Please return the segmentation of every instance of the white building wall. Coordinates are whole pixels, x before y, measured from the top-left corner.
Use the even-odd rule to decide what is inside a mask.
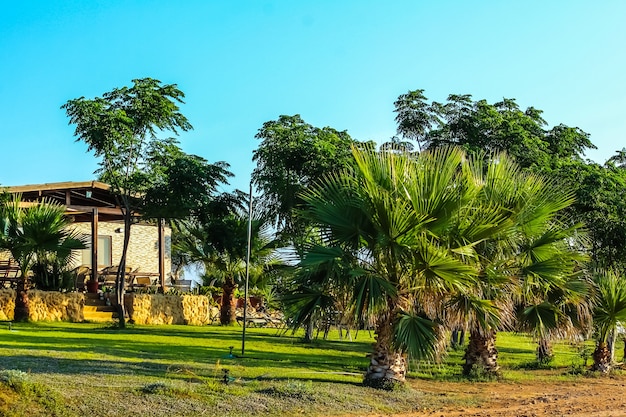
[[[130,239],[127,260],[127,265],[142,272],[158,272],[158,229],[156,225],[140,224],[133,224],[131,227]],[[123,223],[119,222],[98,222],[98,236],[111,236],[112,261],[112,265],[118,265],[122,254],[124,234],[123,233]],[[166,226],[164,232],[165,248],[165,265],[166,277],[171,271],[171,229]],[[91,223],[76,223],[72,226],[79,232],[91,236]],[[83,263],[82,256],[77,256],[75,262],[75,266],[79,266]],[[121,234],[115,231],[122,229]]]

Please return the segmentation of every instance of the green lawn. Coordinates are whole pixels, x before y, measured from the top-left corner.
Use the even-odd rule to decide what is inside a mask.
[[[27,373],[23,389],[12,389],[0,383],[0,416],[38,415],[105,416],[265,415],[329,415],[404,412],[427,405],[430,400],[414,389],[380,392],[359,386],[373,340],[368,332],[359,331],[357,339],[340,341],[336,331],[330,333],[328,340],[317,340],[311,344],[301,343],[300,335],[278,334],[276,329],[252,328],[247,331],[245,357],[229,358],[229,346],[234,346],[233,354],[241,354],[241,327],[133,326],[121,332],[96,324],[49,323],[14,324],[10,331],[7,323],[0,323],[0,370],[17,369]],[[498,346],[505,379],[522,380],[534,372],[527,369],[533,360],[536,347],[531,338],[509,334],[499,334]],[[410,378],[460,379],[462,351],[453,351],[439,364],[412,364]],[[554,366],[559,377],[566,377],[568,369],[582,364],[579,348],[563,343],[556,346]],[[231,384],[222,384],[224,370],[228,370]]]

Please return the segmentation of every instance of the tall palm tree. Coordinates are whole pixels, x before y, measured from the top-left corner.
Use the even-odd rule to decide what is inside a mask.
[[[618,324],[626,323],[626,280],[616,271],[611,270],[604,272],[596,272],[593,277],[596,292],[594,303],[593,318],[596,331],[596,347],[593,353],[593,358],[594,362],[592,370],[604,373],[610,372],[612,365],[612,355],[609,346],[609,338],[611,334],[615,332]]]
[[[570,244],[576,241],[579,225],[571,226],[571,222],[563,216],[563,210],[573,203],[572,193],[543,177],[521,172],[518,166],[504,155],[493,155],[484,168],[476,159],[474,174],[476,189],[476,197],[470,208],[491,207],[500,221],[500,228],[490,230],[474,247],[477,255],[479,268],[477,284],[470,293],[458,293],[451,300],[449,306],[456,315],[455,319],[469,326],[470,339],[465,354],[464,374],[468,375],[475,371],[494,375],[498,373],[498,353],[495,343],[496,331],[502,328],[512,328],[515,320],[515,305],[543,305],[549,294],[566,289],[566,285],[575,275],[575,270],[582,259],[580,252]],[[479,238],[472,227],[460,227],[460,238],[475,241]],[[554,309],[543,308],[531,311],[554,313]]]
[[[357,168],[333,174],[303,194],[308,207],[305,213],[317,225],[324,244],[315,246],[305,257],[300,266],[312,275],[318,274],[318,282],[327,282],[338,290],[350,290],[353,309],[357,318],[376,316],[376,339],[364,383],[375,387],[386,387],[405,381],[407,353],[416,358],[432,357],[435,353],[441,327],[439,308],[449,294],[468,291],[474,284],[476,273],[473,245],[478,241],[463,241],[452,238],[467,210],[466,205],[473,197],[474,185],[463,167],[465,155],[459,149],[440,149],[414,157],[406,154],[385,152],[378,153],[353,149]],[[476,228],[490,229],[497,219],[490,218],[485,210]],[[307,293],[301,293],[302,306],[314,307],[315,303],[306,301]],[[308,317],[302,309],[301,319]],[[319,299],[319,293],[308,295]],[[334,265],[349,265],[337,269]]]
[[[78,250],[85,248],[85,238],[70,228],[71,222],[64,214],[64,208],[57,204],[45,202],[22,208],[19,195],[12,200],[0,206],[0,248],[9,251],[18,264],[20,269],[21,278],[18,282],[15,305],[14,320],[19,321],[28,320],[29,314],[28,285],[28,275],[31,269],[36,262],[50,256],[64,257],[67,261]]]

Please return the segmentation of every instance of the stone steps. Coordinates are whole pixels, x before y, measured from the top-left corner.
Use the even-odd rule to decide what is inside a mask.
[[[114,321],[117,317],[116,308],[113,306],[107,306],[105,300],[100,300],[99,294],[85,293],[85,303],[83,309],[83,316],[85,321],[98,322],[109,322]]]

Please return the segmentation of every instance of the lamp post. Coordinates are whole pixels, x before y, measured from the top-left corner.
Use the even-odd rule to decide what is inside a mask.
[[[249,280],[249,267],[251,251],[251,231],[252,209],[252,182],[251,180],[249,191],[249,205],[248,222],[247,245],[246,265],[245,272],[244,302],[243,323],[242,340],[242,344],[241,353],[243,357],[245,353],[245,340],[247,321],[248,290]]]

